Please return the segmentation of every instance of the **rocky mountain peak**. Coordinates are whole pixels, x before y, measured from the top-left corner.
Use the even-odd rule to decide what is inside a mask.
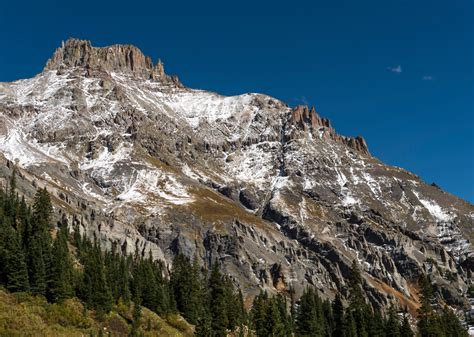
[[[330,119],[320,117],[314,107],[310,108],[307,106],[300,105],[292,109],[290,119],[290,123],[295,126],[297,130],[302,130],[306,132],[310,132],[313,137],[320,137],[326,139],[331,139],[340,143],[344,144],[352,149],[364,154],[369,155],[370,153],[366,142],[364,138],[360,136],[354,137],[348,137],[339,135],[331,125]]]
[[[151,58],[143,54],[141,50],[132,45],[123,45],[119,44],[105,47],[93,47],[90,41],[70,38],[59,47],[48,61],[44,69],[45,71],[52,70],[61,70],[65,68],[76,67],[86,68],[88,76],[95,71],[116,72],[128,74],[141,79],[147,79],[180,85],[178,78],[175,76],[169,76],[165,73],[163,64],[160,59],[154,66]]]
[[[104,247],[115,245],[125,252],[140,251],[143,255],[166,261],[168,269],[177,253],[196,258],[207,268],[218,258],[226,272],[245,290],[244,296],[253,297],[262,289],[285,294],[294,288],[296,298],[308,286],[315,286],[328,298],[338,291],[347,296],[347,280],[353,260],[359,262],[366,296],[379,309],[396,302],[416,313],[418,297],[415,285],[421,274],[429,274],[446,303],[457,305],[464,303],[473,272],[474,206],[422,181],[419,177],[401,168],[389,166],[369,154],[366,142],[362,137],[346,137],[337,133],[328,119],[322,118],[314,107],[300,106],[292,108],[275,98],[260,94],[225,96],[209,91],[179,87],[177,79],[166,75],[162,62],[155,64],[136,47],[125,45],[96,48],[87,41],[71,39],[64,43],[49,61],[44,72],[30,79],[0,84],[0,186],[5,185],[15,166],[20,192],[27,198],[33,198],[36,188],[46,187],[53,197],[57,220],[99,240]]]

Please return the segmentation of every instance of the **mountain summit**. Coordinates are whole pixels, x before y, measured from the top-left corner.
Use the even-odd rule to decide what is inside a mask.
[[[57,49],[52,57],[48,61],[43,71],[66,69],[72,67],[82,67],[90,71],[97,71],[114,72],[130,74],[141,79],[148,79],[167,82],[174,81],[178,84],[179,82],[176,77],[171,77],[165,74],[163,64],[159,59],[154,66],[150,57],[145,56],[139,49],[131,45],[115,45],[108,47],[101,48],[93,47],[89,41],[74,39],[70,39],[62,43],[61,47]]]
[[[403,169],[386,165],[371,155],[363,138],[338,135],[327,119],[321,118],[314,109],[304,106],[290,107],[278,99],[255,93],[228,97],[214,93],[185,87],[174,77],[166,75],[161,61],[155,65],[135,47],[124,44],[95,49],[88,41],[71,39],[58,48],[42,72],[33,78],[0,85],[0,171],[5,178],[15,166],[20,175],[19,186],[27,198],[33,196],[35,187],[46,187],[54,197],[57,220],[70,226],[78,226],[87,236],[96,236],[105,248],[115,244],[125,252],[149,253],[169,264],[178,252],[195,258],[205,267],[217,260],[248,297],[254,296],[260,289],[287,294],[294,290],[298,296],[307,285],[312,285],[326,297],[333,297],[336,290],[346,295],[351,262],[356,260],[362,270],[365,294],[375,306],[384,307],[396,301],[414,311],[418,307],[416,281],[420,275],[430,273],[440,296],[450,304],[464,304],[474,257],[472,250],[474,206],[423,181],[415,175]]]

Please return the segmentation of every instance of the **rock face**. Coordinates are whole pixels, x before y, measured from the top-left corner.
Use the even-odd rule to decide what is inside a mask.
[[[160,61],[156,66],[134,46],[92,47],[88,41],[70,40],[55,52],[42,73],[31,79],[0,84],[0,177],[7,177],[15,165],[20,174],[19,185],[25,196],[32,197],[35,187],[46,186],[53,196],[58,220],[91,235],[95,233],[106,247],[116,241],[125,253],[137,251],[170,262],[177,252],[196,257],[205,265],[218,259],[246,295],[252,297],[261,287],[273,292],[287,293],[292,287],[298,295],[309,283],[319,289],[323,296],[333,297],[336,290],[347,293],[346,279],[352,260],[359,261],[363,273],[367,297],[380,308],[396,300],[414,311],[417,306],[416,281],[420,273],[429,273],[436,282],[439,294],[452,304],[463,304],[473,257],[472,249],[474,206],[422,181],[419,177],[400,168],[388,166],[371,156],[364,138],[345,137],[336,133],[328,120],[320,117],[313,108],[302,106],[292,108],[277,99],[262,94],[247,94],[231,97],[185,87],[174,77],[166,75]]]
[[[298,106],[293,109],[291,114],[290,123],[295,126],[297,130],[301,130],[305,133],[310,133],[312,137],[323,137],[346,145],[350,148],[363,154],[370,155],[366,141],[361,136],[353,137],[345,137],[337,134],[335,130],[332,128],[328,119],[322,118],[316,113],[314,107],[310,109],[306,106]]]
[[[168,82],[174,82],[179,85],[177,78],[170,77],[165,74],[162,62],[158,61],[154,67],[150,57],[145,56],[139,49],[131,45],[115,45],[104,48],[98,48],[92,47],[90,41],[79,40],[75,39],[70,39],[63,43],[61,47],[56,50],[53,56],[46,64],[44,71],[57,70],[61,71],[73,67],[82,67],[87,69],[87,75],[91,76],[91,71],[114,72],[129,74],[145,80],[150,79],[157,81]]]

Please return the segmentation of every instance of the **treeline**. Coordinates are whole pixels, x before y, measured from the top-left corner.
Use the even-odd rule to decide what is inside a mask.
[[[89,309],[94,309],[99,316],[108,313],[117,303],[133,307],[132,336],[139,336],[140,306],[146,307],[160,315],[179,313],[189,322],[196,326],[195,336],[212,337],[226,336],[231,330],[236,335],[244,336],[244,332],[259,337],[275,336],[358,337],[414,337],[407,312],[399,315],[394,307],[389,308],[385,314],[373,309],[365,299],[362,287],[362,279],[357,263],[353,263],[349,286],[348,306],[344,307],[342,300],[338,294],[334,301],[323,300],[313,288],[307,288],[297,302],[280,295],[270,296],[263,291],[255,298],[251,309],[248,313],[244,308],[242,293],[234,287],[230,279],[220,272],[218,264],[214,263],[210,271],[201,268],[196,258],[192,261],[180,254],[175,257],[171,271],[167,271],[163,262],[154,260],[151,255],[143,257],[137,252],[131,255],[122,254],[114,244],[108,251],[102,250],[97,240],[91,240],[74,228],[71,234],[66,227],[55,228],[52,224],[52,205],[47,189],[37,190],[32,208],[16,194],[15,174],[10,179],[9,188],[0,192],[0,284],[12,292],[27,292],[44,296],[51,302],[59,302],[72,297],[79,297]],[[418,313],[417,335],[423,337],[455,337],[468,335],[456,315],[447,307],[439,311],[434,304],[434,294],[431,284],[426,277],[420,280],[421,290],[421,306]]]
[[[384,317],[379,311],[373,311],[371,306],[364,299],[362,288],[362,279],[357,265],[355,262],[352,267],[352,275],[350,281],[350,294],[349,305],[345,309],[341,297],[336,295],[335,301],[323,300],[313,288],[307,288],[297,303],[290,303],[291,311],[286,310],[287,304],[283,296],[269,297],[266,293],[262,293],[255,299],[251,314],[254,329],[257,336],[291,336],[292,332],[296,336],[335,337],[414,337],[406,312],[401,319],[394,308],[390,308]]]
[[[410,323],[408,314],[405,310],[402,314],[398,314],[396,308],[390,307],[384,315],[379,310],[374,310],[364,297],[362,289],[362,277],[355,261],[352,266],[351,275],[349,282],[349,301],[348,306],[344,307],[342,300],[338,294],[334,301],[322,300],[313,288],[307,288],[297,303],[288,303],[282,295],[270,297],[263,292],[255,298],[250,314],[252,327],[258,337],[275,336],[330,337],[411,337],[415,336]],[[432,286],[427,278],[422,277],[420,281],[421,293],[421,306],[418,312],[417,331],[416,336],[425,337],[456,337],[469,336],[454,312],[445,306],[442,310],[437,309]],[[291,309],[287,310],[288,305]]]
[[[16,192],[16,180],[13,174],[6,190],[0,192],[0,284],[12,292],[28,292],[35,295],[41,295],[51,302],[59,302],[72,297],[77,297],[83,301],[88,309],[94,309],[99,317],[109,312],[115,304],[133,305],[134,319],[131,336],[139,336],[140,305],[146,307],[160,315],[179,313],[189,322],[196,325],[196,336],[225,336],[227,332],[236,330],[246,324],[246,314],[241,293],[235,289],[229,278],[220,272],[218,264],[214,263],[210,271],[201,269],[196,260],[192,263],[182,255],[178,255],[169,274],[163,263],[152,259],[151,255],[144,257],[137,253],[126,256],[118,251],[114,244],[110,250],[102,250],[97,240],[90,240],[75,227],[71,234],[66,227],[55,228],[52,223],[53,208],[49,194],[45,189],[38,190],[34,198],[33,207],[28,206],[24,198],[19,198]]]

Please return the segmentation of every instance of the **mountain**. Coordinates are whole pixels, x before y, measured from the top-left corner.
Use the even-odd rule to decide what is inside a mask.
[[[307,285],[313,285],[326,297],[333,298],[337,290],[347,295],[347,278],[353,260],[357,260],[363,273],[365,294],[375,306],[383,307],[395,301],[414,310],[418,307],[417,280],[421,274],[430,274],[440,295],[448,304],[461,305],[465,303],[467,287],[474,267],[473,240],[474,206],[429,184],[404,169],[387,165],[371,155],[364,138],[339,136],[328,120],[319,116],[315,109],[304,106],[291,107],[275,98],[256,93],[227,97],[211,92],[188,88],[175,76],[167,75],[160,60],[155,64],[133,45],[119,45],[97,48],[87,41],[70,39],[57,49],[41,73],[33,78],[0,85],[0,184],[5,185],[14,167],[19,175],[18,188],[30,199],[36,188],[46,186],[53,197],[58,223],[80,226],[82,232],[99,238],[105,248],[117,243],[124,252],[150,253],[169,264],[178,252],[197,257],[200,263],[208,266],[216,259],[250,300],[261,288],[274,292],[300,294]]]

